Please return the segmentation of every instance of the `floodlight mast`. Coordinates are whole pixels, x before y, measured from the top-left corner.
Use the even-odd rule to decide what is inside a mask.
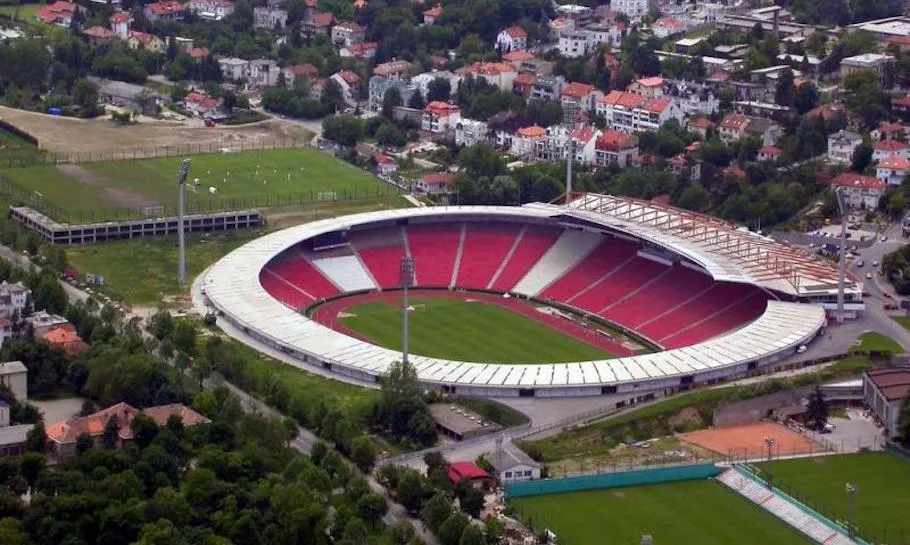
[[[414,258],[408,255],[401,257],[400,272],[400,281],[403,288],[403,305],[402,342],[402,363],[405,367],[408,363],[409,349],[409,299],[408,288],[414,284]]]
[[[178,193],[178,285],[182,287],[186,284],[185,236],[184,229],[184,192],[187,178],[191,164],[191,159],[187,158],[182,161],[177,177]]]

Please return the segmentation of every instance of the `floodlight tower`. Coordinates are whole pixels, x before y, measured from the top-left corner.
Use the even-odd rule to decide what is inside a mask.
[[[414,261],[411,256],[406,255],[401,258],[400,271],[400,281],[403,288],[403,301],[402,348],[402,364],[406,366],[408,364],[409,346],[409,305],[408,288],[414,284]]]
[[[187,176],[189,172],[191,164],[191,159],[187,158],[182,161],[177,177],[178,193],[178,282],[179,286],[184,286],[186,282],[185,241],[184,224],[184,193]]]
[[[858,487],[854,484],[848,482],[845,489],[849,496],[849,536],[851,540],[856,540],[855,502],[855,500]]]
[[[846,233],[847,222],[846,207],[844,201],[844,197],[840,187],[835,189],[835,193],[842,223],[840,238],[840,243],[839,270],[837,300],[837,312],[836,319],[837,323],[843,323],[845,319],[845,312],[844,308],[845,300],[845,281],[846,259],[847,244]]]

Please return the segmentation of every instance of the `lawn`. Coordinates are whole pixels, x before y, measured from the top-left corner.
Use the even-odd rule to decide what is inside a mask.
[[[0,128],[0,167],[19,165],[23,163],[30,164],[39,160],[42,154],[35,145],[6,130]]]
[[[397,190],[362,170],[311,148],[290,149],[199,155],[193,157],[186,194],[186,205],[189,212],[228,209],[257,208],[340,200],[367,200],[397,194]],[[0,174],[44,200],[66,211],[72,221],[113,218],[151,207],[161,207],[153,213],[174,214],[176,209],[177,194],[175,179],[183,157],[154,158],[103,163],[4,169]]]
[[[536,529],[549,528],[557,534],[560,545],[600,545],[606,543],[633,545],[641,541],[642,535],[650,534],[656,544],[690,545],[806,545],[808,541],[789,527],[717,483],[707,480],[684,482],[520,498],[511,502],[525,520],[530,517]]]
[[[906,517],[910,510],[910,463],[899,456],[886,453],[862,453],[851,455],[777,461],[757,466],[764,470],[771,470],[774,483],[837,522],[848,520],[849,501],[845,488],[848,482],[857,486],[856,505],[856,517],[859,535],[870,541],[894,545],[910,543],[910,520]]]
[[[901,345],[886,335],[876,332],[866,332],[861,334],[856,345],[853,347],[853,351],[863,353],[868,353],[872,352],[884,354],[899,354],[905,352]]]
[[[410,349],[414,354],[461,361],[527,364],[596,360],[611,357],[607,353],[512,311],[489,303],[458,300],[414,297],[411,301],[416,310],[411,313],[410,330]],[[344,325],[362,334],[382,346],[397,350],[401,350],[401,310],[395,305],[385,301],[365,303],[347,310],[352,316],[341,319]]]
[[[906,329],[910,331],[910,317],[904,316],[892,316],[892,319],[897,323]]]

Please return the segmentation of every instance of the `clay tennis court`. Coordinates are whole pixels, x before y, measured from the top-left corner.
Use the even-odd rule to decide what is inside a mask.
[[[765,441],[765,437],[774,437],[774,443],[772,453],[774,457],[816,453],[823,451],[823,447],[814,441],[797,433],[782,425],[768,422],[763,422],[738,426],[705,430],[685,434],[680,438],[685,442],[702,447],[722,455],[743,458],[760,458],[768,456],[768,448]]]

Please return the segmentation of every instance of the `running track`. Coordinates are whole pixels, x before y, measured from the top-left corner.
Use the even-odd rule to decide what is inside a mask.
[[[508,309],[590,345],[620,357],[631,356],[637,353],[604,335],[561,316],[554,316],[540,312],[526,302],[512,298],[508,299],[492,294],[473,292],[454,292],[443,290],[428,290],[412,289],[408,293],[415,297],[430,297],[481,301]],[[376,301],[386,301],[394,305],[400,305],[401,292],[373,292],[345,297],[331,301],[317,307],[309,316],[313,320],[334,330],[366,342],[374,343],[374,341],[347,327],[338,319],[338,315],[353,307]]]

